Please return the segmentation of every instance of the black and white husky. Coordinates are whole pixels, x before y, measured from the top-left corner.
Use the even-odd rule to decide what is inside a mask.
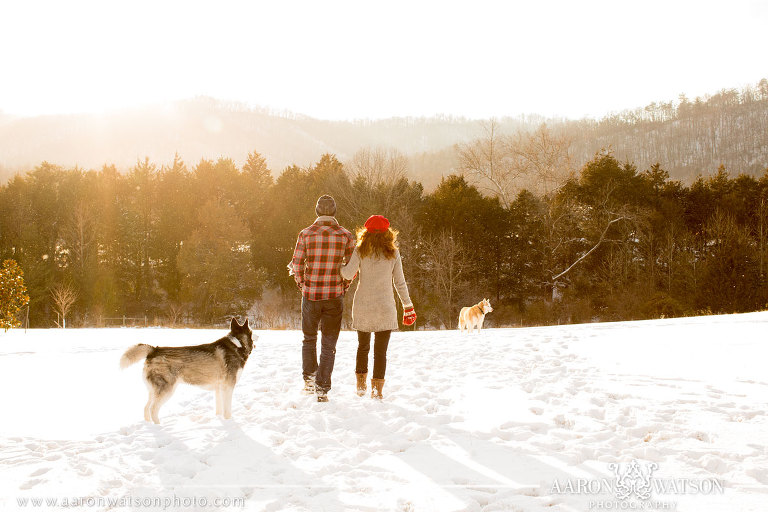
[[[241,326],[233,316],[231,320],[230,333],[215,342],[201,345],[177,347],[156,347],[145,344],[139,344],[127,350],[121,358],[120,363],[122,369],[144,359],[143,377],[149,392],[149,398],[144,410],[144,420],[159,423],[158,410],[172,395],[179,381],[216,391],[216,414],[227,418],[231,418],[231,405],[233,389],[252,350],[254,341],[247,320]]]

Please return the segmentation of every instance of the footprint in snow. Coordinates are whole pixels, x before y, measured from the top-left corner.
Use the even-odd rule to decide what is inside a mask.
[[[32,479],[22,484],[19,488],[21,490],[27,490],[32,488],[38,485],[39,484],[44,482],[44,480],[42,479]]]
[[[118,488],[122,486],[122,482],[118,480],[108,480],[101,483],[100,488],[105,490]]]
[[[574,424],[575,424],[573,420],[567,418],[561,414],[553,418],[555,425],[561,428],[569,429],[573,428]]]
[[[606,419],[605,418],[605,411],[601,409],[591,409],[587,412],[587,416],[589,416],[595,419],[602,420]]]
[[[134,425],[126,427],[121,427],[119,431],[121,435],[131,435],[136,431],[136,427],[137,426]]]
[[[707,433],[699,431],[694,432],[690,433],[690,437],[702,442],[712,442],[711,436]]]
[[[399,499],[397,503],[397,512],[416,512],[416,508],[414,504],[410,501],[402,500],[404,499]]]
[[[746,475],[751,477],[763,484],[768,484],[768,472],[764,471],[766,470],[762,468],[751,467],[743,471]]]
[[[81,476],[90,476],[94,473],[93,472],[90,468],[84,465],[80,465],[77,469],[78,469],[78,475]]]

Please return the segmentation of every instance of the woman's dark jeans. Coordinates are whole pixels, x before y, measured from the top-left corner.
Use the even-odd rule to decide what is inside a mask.
[[[374,340],[374,369],[372,378],[377,379],[384,379],[386,368],[386,354],[390,337],[391,331],[381,331],[375,333]],[[371,333],[358,331],[358,346],[356,362],[356,373],[368,373],[368,356],[370,348]]]

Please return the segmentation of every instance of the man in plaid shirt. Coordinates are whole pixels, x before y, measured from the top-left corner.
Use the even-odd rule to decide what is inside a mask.
[[[316,393],[319,402],[327,402],[327,394],[331,387],[331,376],[335,359],[335,349],[341,326],[344,296],[349,284],[342,279],[340,269],[343,263],[349,259],[355,249],[355,239],[351,232],[340,226],[335,218],[336,204],[332,196],[324,195],[318,199],[316,206],[317,218],[313,224],[300,232],[289,269],[302,293],[302,329],[304,337],[302,350],[304,390],[307,394]],[[320,361],[318,366],[317,355],[318,326],[322,332]]]

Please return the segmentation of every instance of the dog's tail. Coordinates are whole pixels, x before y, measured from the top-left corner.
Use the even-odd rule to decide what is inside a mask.
[[[126,351],[122,356],[120,360],[120,368],[123,369],[134,364],[139,361],[146,358],[149,353],[154,350],[155,347],[145,344],[137,344]]]

